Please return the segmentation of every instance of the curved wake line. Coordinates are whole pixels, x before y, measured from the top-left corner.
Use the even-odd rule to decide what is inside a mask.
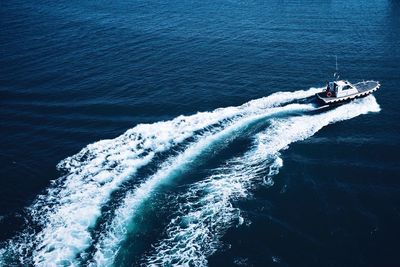
[[[154,190],[169,178],[174,175],[174,172],[180,170],[190,163],[206,149],[214,143],[238,130],[246,125],[258,120],[277,113],[293,111],[306,111],[315,109],[310,105],[291,104],[286,106],[277,108],[271,108],[260,115],[254,115],[240,121],[241,122],[234,123],[217,134],[209,135],[200,139],[192,145],[187,148],[183,153],[165,163],[157,173],[150,177],[127,195],[123,204],[116,212],[112,222],[108,225],[107,229],[96,248],[96,252],[93,260],[95,266],[108,266],[113,263],[117,254],[121,243],[124,239],[130,227],[132,227],[131,222],[134,216],[139,210],[142,203],[151,197]]]
[[[278,119],[273,119],[271,126],[264,131],[256,135],[253,148],[243,156],[228,161],[225,167],[216,169],[214,174],[203,180],[194,184],[182,198],[183,203],[176,214],[181,214],[172,219],[166,229],[167,237],[156,244],[152,253],[143,258],[143,263],[147,265],[166,266],[175,265],[206,266],[208,256],[215,252],[219,245],[219,237],[237,220],[240,224],[243,220],[240,216],[240,210],[233,207],[232,200],[248,196],[250,187],[254,184],[256,180],[275,175],[283,165],[280,152],[288,147],[291,143],[303,140],[313,135],[327,125],[337,122],[347,120],[371,112],[377,112],[381,109],[372,95],[339,107],[333,110],[317,115],[308,115]],[[272,179],[267,179],[271,183]],[[188,203],[189,199],[193,201]]]
[[[287,92],[279,92],[263,98],[251,101],[239,107],[220,108],[211,112],[204,112],[189,116],[180,116],[170,121],[138,125],[115,139],[101,141],[88,145],[77,154],[62,161],[58,164],[59,168],[67,172],[65,176],[58,179],[48,188],[46,194],[40,195],[28,210],[35,228],[42,229],[39,231],[27,230],[9,242],[3,250],[2,258],[9,257],[20,264],[31,263],[40,266],[45,266],[51,264],[80,264],[77,256],[92,244],[91,230],[101,215],[101,209],[110,199],[111,193],[118,189],[120,185],[134,176],[138,169],[150,163],[156,154],[167,150],[189,138],[195,136],[197,131],[206,130],[213,125],[219,123],[223,123],[223,129],[234,123],[239,122],[251,116],[264,113],[268,109],[301,98],[313,95],[322,89],[313,88],[305,91]]]

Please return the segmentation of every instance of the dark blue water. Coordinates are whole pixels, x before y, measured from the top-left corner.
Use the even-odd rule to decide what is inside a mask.
[[[88,2],[76,1],[18,1],[3,1],[0,5],[0,265],[98,265],[137,266],[141,265],[238,266],[399,266],[400,184],[400,110],[397,97],[400,80],[400,3],[394,0],[282,1],[185,1],[181,2],[149,1]],[[373,96],[329,110],[317,110],[313,105],[293,103],[318,91],[309,87],[322,87],[335,70],[335,55],[337,55],[341,77],[351,81],[378,80],[382,88]]]

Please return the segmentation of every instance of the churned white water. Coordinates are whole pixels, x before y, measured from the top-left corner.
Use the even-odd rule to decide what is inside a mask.
[[[313,135],[325,126],[337,122],[347,120],[371,112],[377,112],[381,109],[372,95],[339,107],[321,114],[272,119],[271,124],[266,130],[256,135],[253,148],[243,156],[228,161],[224,167],[216,169],[214,174],[203,180],[192,185],[183,198],[188,200],[179,207],[178,215],[169,222],[166,230],[167,236],[158,242],[151,253],[143,259],[146,265],[163,266],[177,265],[182,266],[205,266],[207,262],[207,257],[219,247],[219,238],[236,220],[241,223],[240,211],[232,205],[232,201],[241,198],[245,198],[249,193],[248,189],[257,178],[262,178],[277,174],[283,163],[279,153],[288,147],[291,143],[303,140]],[[269,171],[265,171],[269,165]]]
[[[134,208],[148,192],[152,191],[164,178],[212,142],[257,118],[270,114],[275,106],[279,112],[279,106],[294,100],[310,96],[322,89],[314,88],[308,90],[292,92],[279,92],[263,98],[253,100],[241,106],[222,108],[209,112],[203,112],[190,116],[180,116],[170,121],[166,121],[149,124],[140,124],[114,139],[100,141],[89,145],[76,154],[60,162],[58,166],[66,174],[53,182],[44,195],[39,196],[28,210],[37,231],[27,230],[9,242],[3,250],[3,255],[14,254],[13,258],[19,258],[19,264],[32,263],[39,266],[79,264],[79,254],[93,244],[91,230],[101,216],[101,208],[109,201],[113,192],[119,188],[121,184],[132,179],[139,168],[149,164],[157,153],[165,151],[191,137],[195,140],[182,154],[172,159],[168,159],[154,176],[150,177],[137,187],[135,191],[128,194],[120,210],[117,210],[115,218],[110,224],[110,229],[115,229],[122,217],[122,225],[126,224],[129,220],[130,215],[123,219],[124,208],[130,205]],[[96,244],[97,251],[95,259],[99,260],[99,264],[106,255],[110,254],[114,255],[123,236],[123,226],[120,233],[113,234],[105,233],[99,244]],[[105,247],[106,241],[114,235],[115,239],[110,249]],[[214,124],[223,126],[213,129]],[[202,131],[199,135],[196,131]],[[303,107],[307,105],[297,105]],[[109,259],[104,262],[109,263]]]
[[[156,174],[150,177],[127,195],[122,206],[117,211],[111,223],[105,233],[103,233],[103,237],[97,246],[97,250],[94,259],[96,266],[108,266],[113,262],[121,242],[124,238],[127,232],[131,218],[137,211],[140,204],[151,196],[151,194],[156,187],[167,178],[173,175],[175,171],[181,169],[188,163],[193,160],[214,142],[219,140],[255,120],[281,112],[298,111],[305,111],[314,109],[311,105],[292,104],[282,107],[270,108],[261,115],[253,115],[232,124],[216,134],[212,134],[204,136],[176,157],[166,162]]]

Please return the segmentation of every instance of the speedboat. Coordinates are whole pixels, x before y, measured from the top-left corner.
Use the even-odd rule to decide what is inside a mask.
[[[379,82],[375,81],[366,81],[360,82],[353,84],[346,80],[336,80],[328,83],[326,89],[322,92],[316,94],[318,101],[324,104],[328,104],[328,105],[341,103],[350,101],[354,99],[364,97],[376,91],[380,86]]]

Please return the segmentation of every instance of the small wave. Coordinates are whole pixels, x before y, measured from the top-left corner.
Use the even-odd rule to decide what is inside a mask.
[[[280,152],[288,147],[291,143],[303,140],[313,135],[323,127],[333,123],[350,119],[369,112],[377,112],[381,109],[373,96],[369,96],[320,114],[314,115],[306,115],[295,117],[272,119],[271,124],[265,131],[256,135],[253,148],[243,156],[228,161],[224,167],[216,169],[213,175],[193,185],[188,192],[182,196],[182,203],[176,217],[172,219],[166,228],[167,237],[156,244],[153,251],[143,258],[143,263],[147,265],[164,266],[176,265],[183,266],[207,266],[207,257],[216,251],[220,244],[219,238],[240,216],[240,211],[232,205],[234,200],[247,197],[254,181],[264,176],[276,175],[283,163],[280,157]],[[272,170],[266,167],[272,165]]]
[[[197,131],[207,129],[218,122],[223,124],[222,130],[234,122],[240,121],[256,114],[262,114],[266,108],[278,106],[296,99],[310,96],[321,90],[317,88],[293,92],[279,92],[263,98],[251,101],[239,107],[233,107],[221,108],[211,112],[204,112],[189,116],[180,116],[170,121],[159,122],[152,124],[140,124],[115,139],[101,141],[88,145],[77,154],[62,161],[58,164],[58,168],[66,174],[53,182],[44,195],[38,196],[32,206],[27,209],[31,218],[30,227],[8,242],[3,249],[3,258],[11,258],[15,262],[22,264],[30,263],[40,266],[46,266],[50,264],[79,264],[79,254],[88,248],[93,242],[91,231],[101,214],[101,209],[110,199],[112,193],[134,176],[138,169],[150,163],[157,153],[165,151],[191,137],[195,136]]]

